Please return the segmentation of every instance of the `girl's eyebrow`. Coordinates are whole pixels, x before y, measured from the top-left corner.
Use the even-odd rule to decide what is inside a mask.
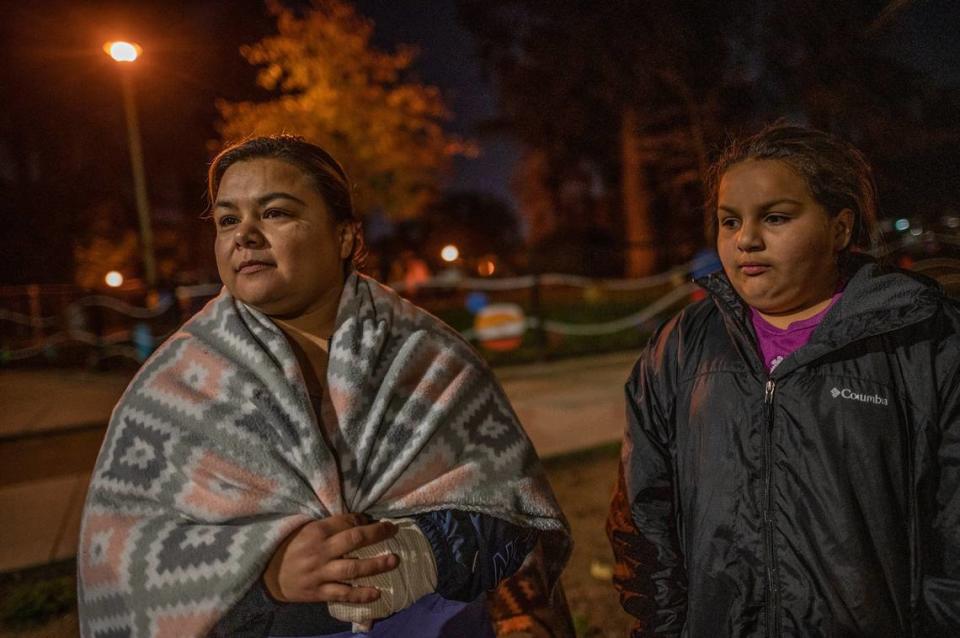
[[[803,203],[790,198],[780,198],[761,204],[759,208],[765,210],[780,204],[791,204],[799,206]],[[721,203],[718,207],[718,211],[723,211],[735,214],[739,214],[736,208]]]
[[[784,203],[796,205],[800,206],[802,203],[796,200],[789,198],[780,198],[763,204],[760,208],[766,209]]]

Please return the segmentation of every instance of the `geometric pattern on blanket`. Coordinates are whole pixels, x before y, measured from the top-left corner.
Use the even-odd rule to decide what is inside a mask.
[[[490,370],[467,343],[443,323],[371,279],[355,273],[348,278],[339,305],[326,378],[329,395],[316,415],[296,360],[284,336],[269,318],[222,292],[156,351],[133,379],[114,411],[91,481],[83,518],[78,561],[80,622],[82,636],[202,636],[245,594],[283,538],[308,520],[356,510],[377,518],[397,518],[440,508],[480,512],[543,531],[547,577],[555,581],[569,553],[569,531],[529,441]]]

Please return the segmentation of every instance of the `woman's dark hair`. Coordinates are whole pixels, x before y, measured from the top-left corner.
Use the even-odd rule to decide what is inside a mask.
[[[323,149],[299,136],[282,134],[269,136],[254,137],[231,145],[220,152],[212,161],[208,171],[208,202],[213,206],[222,178],[228,168],[237,163],[257,159],[278,159],[297,167],[310,177],[330,212],[335,223],[353,223],[356,229],[354,243],[351,254],[345,261],[345,265],[360,269],[365,255],[365,250],[359,217],[353,205],[352,190],[348,177],[339,162]]]
[[[812,128],[777,122],[748,137],[732,141],[710,168],[707,180],[709,210],[716,211],[719,183],[723,176],[733,165],[750,160],[781,160],[805,179],[814,199],[833,217],[846,208],[853,212],[854,221],[849,248],[867,251],[877,246],[879,239],[877,227],[877,191],[871,167],[862,153],[850,144],[832,135]]]

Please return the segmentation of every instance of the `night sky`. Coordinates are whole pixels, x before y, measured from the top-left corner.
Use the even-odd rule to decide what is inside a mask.
[[[140,0],[136,2],[101,2],[70,0],[1,1],[0,90],[6,106],[0,114],[0,172],[9,256],[0,270],[0,283],[22,282],[28,271],[49,260],[38,251],[67,252],[79,224],[38,218],[35,209],[25,213],[23,208],[59,206],[69,208],[91,193],[131,189],[126,136],[115,65],[99,48],[104,41],[124,37],[140,41],[146,51],[137,69],[138,103],[142,123],[150,198],[158,215],[175,207],[202,210],[205,167],[216,138],[214,100],[266,98],[254,85],[255,70],[240,57],[238,47],[271,33],[274,25],[261,0]],[[388,49],[400,42],[418,45],[422,53],[414,69],[422,81],[440,86],[454,115],[450,129],[477,140],[482,151],[478,158],[457,160],[447,188],[481,190],[513,202],[508,182],[520,147],[505,136],[480,136],[478,126],[497,117],[497,99],[490,80],[484,76],[470,35],[459,22],[454,1],[356,0],[357,8],[376,23],[376,42]],[[955,35],[960,16],[955,0],[912,1],[894,15],[880,40],[889,52],[945,85],[960,86],[960,48]],[[71,192],[68,179],[57,187],[45,188],[42,176],[97,161],[96,179],[82,178],[85,192]],[[35,189],[15,188],[9,180],[14,165],[35,175]],[[52,270],[48,278],[64,278]]]

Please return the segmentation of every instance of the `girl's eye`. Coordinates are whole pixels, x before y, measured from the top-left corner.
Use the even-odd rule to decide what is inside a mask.
[[[776,225],[782,224],[788,222],[790,218],[786,215],[774,213],[768,214],[765,218],[766,222],[771,224]]]
[[[263,218],[272,218],[285,217],[289,215],[286,211],[279,209],[271,208],[273,209],[268,209],[262,214]]]
[[[227,227],[236,223],[237,223],[237,218],[231,215],[225,215],[216,221],[218,227]]]
[[[739,227],[739,219],[732,217],[727,217],[720,220],[720,226],[727,229],[735,229]]]

